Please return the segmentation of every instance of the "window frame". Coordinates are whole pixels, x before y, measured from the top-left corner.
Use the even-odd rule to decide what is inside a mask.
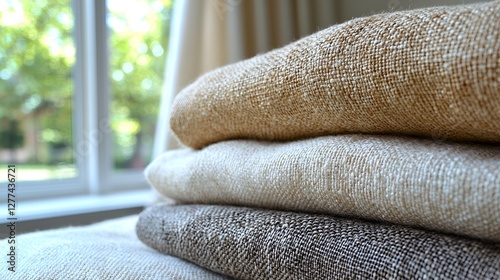
[[[76,59],[73,69],[72,127],[73,143],[73,150],[77,174],[75,178],[29,181],[23,180],[23,169],[18,169],[18,187],[16,191],[23,200],[31,200],[45,198],[54,198],[66,196],[110,194],[123,191],[150,190],[142,170],[114,171],[112,153],[113,146],[112,141],[113,133],[109,124],[111,97],[109,68],[110,70],[109,29],[107,22],[108,9],[105,0],[91,0],[87,1],[71,0],[71,6],[74,20],[73,35]]]

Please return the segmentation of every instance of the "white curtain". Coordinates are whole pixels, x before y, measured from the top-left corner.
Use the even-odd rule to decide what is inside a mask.
[[[239,61],[284,45],[336,23],[338,18],[336,1],[330,0],[176,0],[174,4],[173,21],[171,25],[169,52],[166,67],[160,112],[158,120],[153,154],[154,158],[166,150],[179,147],[177,140],[171,135],[169,125],[170,108],[175,95],[202,74],[223,65]]]

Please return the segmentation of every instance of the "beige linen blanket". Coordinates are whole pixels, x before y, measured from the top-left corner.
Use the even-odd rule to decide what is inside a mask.
[[[338,135],[284,143],[243,140],[225,141],[211,145],[201,150],[183,150],[166,152],[149,165],[145,173],[149,181],[160,193],[183,203],[224,204],[258,207],[283,210],[312,212],[356,217],[426,228],[496,241],[500,241],[500,146],[449,143],[406,137],[363,135]]]
[[[487,244],[474,240],[403,227],[316,215],[222,206],[164,206],[160,205],[148,209],[141,214],[136,228],[137,234],[142,241],[160,252],[179,257],[216,272],[240,279],[302,279],[485,279],[500,279],[500,245]]]
[[[200,148],[222,140],[245,138],[271,140],[289,140],[344,133],[400,134],[457,140],[486,141],[500,143],[500,0],[481,4],[431,8],[376,15],[352,20],[323,30],[284,47],[208,73],[183,90],[175,99],[170,125],[182,143],[195,148]]]

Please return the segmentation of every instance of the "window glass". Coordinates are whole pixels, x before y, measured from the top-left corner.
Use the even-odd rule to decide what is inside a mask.
[[[0,164],[15,163],[19,171],[19,179],[24,181],[33,180],[58,179],[75,177],[77,174],[73,152],[72,121],[72,104],[73,86],[72,71],[75,61],[75,50],[72,33],[73,27],[73,18],[70,1],[60,0],[41,1],[23,0],[2,0],[0,6]],[[5,175],[0,180],[6,180]]]
[[[110,75],[112,99],[110,111],[113,134],[113,162],[116,170],[131,169],[143,169],[151,160],[152,148],[155,128],[159,105],[168,43],[168,35],[172,4],[172,0],[108,0],[109,15],[107,19],[110,30],[110,58],[111,62]]]

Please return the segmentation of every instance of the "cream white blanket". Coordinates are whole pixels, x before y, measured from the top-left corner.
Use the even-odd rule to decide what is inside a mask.
[[[168,152],[156,159],[146,170],[146,175],[152,185],[163,195],[185,203],[237,205],[304,212],[312,212],[357,217],[414,226],[486,239],[500,241],[500,146],[449,143],[406,137],[363,135],[342,135],[315,138],[287,143],[278,143],[243,140],[226,141],[214,144],[197,151],[188,149]]]

